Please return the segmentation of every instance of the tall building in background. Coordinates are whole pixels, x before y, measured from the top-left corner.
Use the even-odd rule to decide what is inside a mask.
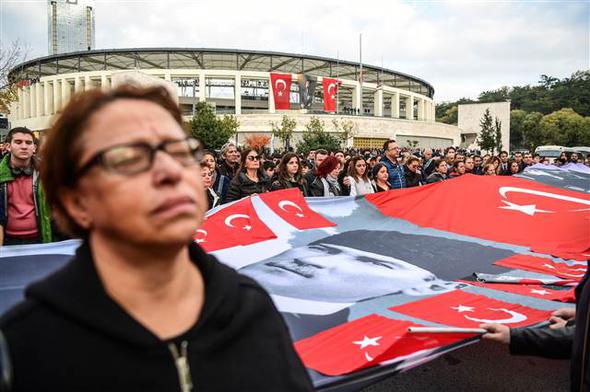
[[[48,38],[49,54],[59,54],[78,51],[90,50],[95,47],[95,33],[94,0],[48,0]]]

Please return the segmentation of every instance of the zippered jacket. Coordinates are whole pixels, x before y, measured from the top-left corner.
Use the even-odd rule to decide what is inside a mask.
[[[43,280],[27,288],[24,301],[6,313],[0,320],[0,328],[6,339],[12,370],[12,391],[167,391],[313,391],[311,381],[294,349],[285,323],[266,292],[254,281],[225,266],[193,244],[189,248],[191,258],[202,274],[205,284],[205,300],[198,322],[187,331],[172,339],[162,340],[137,321],[107,294],[95,268],[89,243],[84,243],[67,265]]]
[[[53,241],[53,236],[51,224],[51,215],[49,206],[46,200],[43,188],[39,178],[39,172],[34,169],[33,176],[33,193],[37,223],[41,241],[45,243]],[[8,185],[14,178],[10,169],[9,164],[10,154],[6,154],[0,162],[0,226],[6,227],[8,220]]]
[[[388,181],[392,187],[392,189],[396,189],[405,188],[406,186],[405,172],[403,166],[398,163],[393,162],[384,154],[379,162],[385,165],[388,171]]]

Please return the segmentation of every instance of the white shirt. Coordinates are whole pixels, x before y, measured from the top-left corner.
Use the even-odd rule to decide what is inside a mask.
[[[355,180],[352,176],[349,176],[350,182],[351,183],[350,190],[350,195],[353,196],[371,194],[375,192],[370,181],[366,181],[360,177],[359,181]]]

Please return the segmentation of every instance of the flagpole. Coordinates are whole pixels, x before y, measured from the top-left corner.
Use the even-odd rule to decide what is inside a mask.
[[[336,80],[336,85],[337,83],[336,90],[336,114],[338,114],[338,101],[339,87],[338,83],[339,71],[339,50],[337,50],[337,61]]]
[[[359,77],[360,87],[360,96],[361,94],[360,101],[360,113],[358,114],[362,115],[363,109],[363,92],[362,88],[363,84],[363,73],[362,52],[362,33],[360,33],[359,36],[359,55],[360,73]]]

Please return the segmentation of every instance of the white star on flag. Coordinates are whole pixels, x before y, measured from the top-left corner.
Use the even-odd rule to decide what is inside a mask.
[[[474,308],[472,307],[460,305],[456,307],[451,307],[451,309],[456,310],[460,313],[465,312],[473,312],[474,310]]]
[[[277,96],[281,97],[283,94],[283,92],[282,91],[278,91],[277,94]]]
[[[242,227],[244,228],[243,229],[248,231],[251,230],[251,226],[250,225],[246,225]]]
[[[520,205],[504,200],[501,201],[507,205],[505,206],[501,206],[497,208],[503,209],[519,211],[530,216],[534,216],[537,212],[551,213],[553,211],[549,211],[538,209],[537,210],[536,205]]]
[[[360,345],[360,349],[363,349],[369,346],[379,346],[379,343],[376,342],[382,338],[381,336],[377,337],[371,338],[364,336],[363,340],[359,341],[353,341],[353,344]]]
[[[555,266],[549,264],[545,264],[542,266],[544,266],[551,269],[555,269]]]
[[[203,239],[196,239],[196,243],[202,243],[206,240]]]
[[[296,216],[301,218],[305,216],[301,213],[297,213]]]
[[[542,295],[546,295],[550,293],[549,292],[545,290],[543,290],[531,289],[531,293],[536,294]]]

